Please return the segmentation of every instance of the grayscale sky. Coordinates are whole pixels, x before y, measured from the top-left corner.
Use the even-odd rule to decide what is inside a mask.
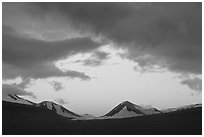
[[[35,102],[47,100],[54,101],[79,114],[89,113],[98,116],[106,113],[115,106],[123,101],[128,100],[138,105],[147,106],[153,106],[160,109],[185,105],[202,102],[202,3],[2,3],[2,62],[3,92],[11,92]]]

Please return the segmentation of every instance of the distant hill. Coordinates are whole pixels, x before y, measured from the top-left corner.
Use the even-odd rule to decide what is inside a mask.
[[[24,104],[33,106],[38,107],[42,107],[46,109],[50,110],[55,113],[62,116],[74,119],[87,119],[87,117],[83,117],[83,115],[80,115],[73,112],[69,110],[64,107],[63,106],[51,101],[44,101],[40,103],[35,103],[20,97],[18,95],[12,94],[7,94],[9,95],[4,95],[2,99],[3,99],[3,101],[15,103],[20,104]]]
[[[186,135],[194,134],[197,135],[202,135],[202,107],[190,108],[185,109],[177,111],[165,113],[160,113],[152,115],[144,115],[139,117],[135,117],[119,119],[105,119],[99,120],[95,119],[91,120],[71,120],[70,118],[59,115],[51,110],[47,109],[43,107],[37,107],[33,105],[15,103],[3,101],[2,104],[2,135],[40,135],[44,134],[49,135],[91,135],[89,134],[96,135],[159,135],[179,135],[177,134]]]

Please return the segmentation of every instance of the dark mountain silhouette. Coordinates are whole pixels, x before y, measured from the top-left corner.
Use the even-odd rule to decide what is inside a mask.
[[[41,134],[50,135],[91,135],[89,134],[96,135],[180,135],[191,135],[189,134],[198,135],[202,135],[202,107],[188,108],[181,110],[172,112],[164,113],[160,113],[152,115],[144,115],[139,117],[135,117],[119,119],[107,119],[99,120],[95,119],[91,120],[73,120],[67,117],[61,116],[48,109],[44,107],[37,107],[33,105],[23,104],[2,101],[2,134],[5,135],[43,135]]]

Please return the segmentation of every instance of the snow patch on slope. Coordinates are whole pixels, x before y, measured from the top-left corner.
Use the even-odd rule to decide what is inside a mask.
[[[59,115],[71,118],[79,118],[80,116],[79,115],[72,112],[68,110],[62,106],[51,101],[45,101],[40,103],[39,102],[38,106],[44,107],[52,111],[56,111],[54,112],[57,113]]]
[[[148,108],[139,106],[132,103],[128,101],[125,101],[123,102],[118,105],[108,113],[104,116],[100,117],[99,119],[116,118],[123,118],[139,116],[146,115],[156,114],[161,113],[160,111],[155,108]]]
[[[10,94],[6,95],[3,94],[2,96],[2,100],[8,102],[16,103],[29,105],[33,105],[35,104],[25,99],[21,98],[14,94]]]
[[[131,111],[127,110],[127,109],[126,105],[123,109],[116,114],[110,117],[111,118],[124,118],[137,116],[141,116],[143,114],[138,114],[133,111]]]
[[[173,108],[163,109],[162,112],[165,113],[177,111],[185,109],[196,108],[198,107],[202,107],[202,104],[190,104],[192,105],[180,106],[182,107]]]

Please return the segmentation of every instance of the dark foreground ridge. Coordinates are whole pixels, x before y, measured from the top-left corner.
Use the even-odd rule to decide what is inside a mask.
[[[192,134],[197,135],[202,135],[202,107],[192,108],[164,114],[160,114],[148,115],[139,117],[120,119],[92,120],[81,120],[83,121],[75,120],[71,120],[65,117],[60,116],[47,109],[42,108],[29,105],[5,102],[3,100],[2,105],[3,114],[2,112],[2,135],[44,135],[42,134],[50,135],[82,135],[80,134],[88,135],[92,134],[93,135],[182,135],[188,135]]]

